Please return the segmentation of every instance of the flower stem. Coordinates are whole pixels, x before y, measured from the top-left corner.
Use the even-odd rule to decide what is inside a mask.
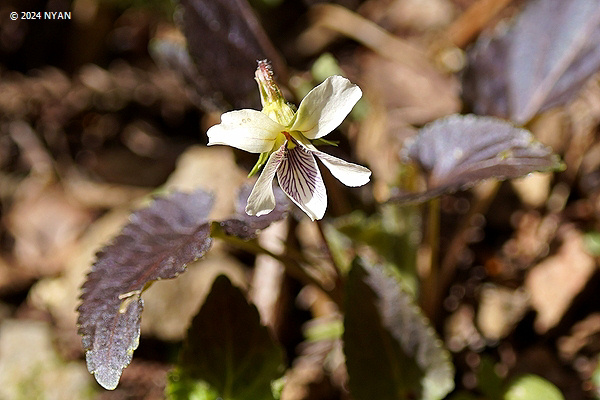
[[[322,240],[326,249],[327,255],[333,267],[334,274],[333,281],[336,287],[341,291],[343,283],[342,279],[342,275],[341,271],[339,267],[336,263],[334,258],[325,233],[322,220],[316,220],[317,226]]]
[[[426,242],[429,248],[429,267],[427,275],[423,277],[423,281],[421,291],[421,303],[423,310],[428,317],[435,323],[435,319],[437,315],[438,296],[440,296],[439,289],[439,251],[440,229],[440,198],[435,198],[428,202],[429,209],[427,221],[427,237]]]
[[[306,271],[296,259],[286,255],[278,255],[262,247],[254,240],[244,240],[234,236],[226,234],[217,222],[213,222],[211,226],[211,237],[220,239],[238,248],[255,255],[265,254],[282,263],[287,273],[298,280],[307,285],[313,285],[320,289],[330,297],[337,305],[341,307],[341,296],[336,295],[338,287],[328,288],[319,280]]]

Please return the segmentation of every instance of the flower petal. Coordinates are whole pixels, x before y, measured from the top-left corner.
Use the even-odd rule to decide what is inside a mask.
[[[334,177],[335,177],[347,186],[354,187],[361,186],[369,182],[370,178],[371,172],[368,168],[348,162],[326,153],[320,151],[306,138],[292,132],[292,141],[297,145],[301,146],[314,155],[316,155],[330,171]]]
[[[260,216],[270,213],[275,208],[275,196],[274,196],[272,183],[278,169],[285,157],[287,142],[287,140],[279,149],[271,154],[261,174],[255,184],[248,198],[246,208],[246,214]]]
[[[362,92],[358,86],[353,84],[346,78],[339,76],[331,76],[322,83],[310,91],[302,101],[297,112],[296,117],[291,129],[301,131],[308,139],[316,139],[326,135],[339,126],[362,96]]]
[[[301,146],[297,146],[292,149],[287,149],[286,156],[277,171],[277,175],[279,184],[282,189],[294,203],[304,211],[312,220],[321,219],[324,215],[327,205],[327,199],[326,190],[319,170],[315,160],[311,152]]]
[[[209,139],[208,145],[213,145],[220,144],[232,146],[253,153],[263,153],[272,150],[277,137],[285,128],[276,122],[272,120],[266,115],[258,111],[249,109],[226,112],[221,117],[221,123],[217,125],[212,126],[207,132]]]
[[[330,171],[334,177],[335,177],[347,186],[354,187],[362,186],[369,182],[371,173],[369,169],[360,165],[354,164],[317,150],[311,150],[313,154],[317,156]]]

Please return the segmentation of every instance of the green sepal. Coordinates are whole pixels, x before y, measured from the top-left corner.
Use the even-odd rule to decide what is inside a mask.
[[[267,161],[270,154],[269,152],[263,152],[265,153],[261,153],[257,162],[250,172],[249,171],[248,177],[251,177],[257,173],[260,169]]]
[[[332,141],[321,138],[319,138],[311,141],[313,145],[317,146],[324,145],[329,145],[337,147],[339,143],[339,141]]]

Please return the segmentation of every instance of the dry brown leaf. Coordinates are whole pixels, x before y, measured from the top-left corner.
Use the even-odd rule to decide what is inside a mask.
[[[239,187],[244,183],[249,183],[245,172],[237,166],[232,149],[224,146],[209,147],[191,146],[178,158],[176,169],[168,179],[164,186],[168,190],[190,191],[194,189],[201,188],[215,196],[215,205],[210,215],[210,219],[221,219],[229,217],[233,212],[233,208]]]
[[[474,325],[475,313],[471,305],[463,304],[446,319],[444,328],[445,338],[445,342],[449,350],[457,353],[467,348],[473,351],[480,351],[485,345],[485,341]]]
[[[54,348],[52,331],[49,323],[38,321],[14,320],[4,320],[0,328],[0,351],[3,355],[0,359],[0,399],[37,398],[75,400],[91,398],[89,394],[93,387],[93,381],[82,363],[76,362],[66,362],[60,359]]]
[[[257,255],[255,263],[255,267],[249,295],[253,303],[259,311],[262,324],[272,328],[276,325],[275,316],[276,304],[281,292],[281,287],[284,277],[284,267],[282,263],[267,255]],[[268,228],[263,231],[257,240],[262,247],[275,254],[282,254],[285,249],[285,241],[288,233],[287,222],[281,221],[273,224]]]
[[[112,209],[118,207],[125,207],[135,200],[150,194],[150,189],[142,188],[134,186],[124,185],[94,181],[84,176],[78,171],[74,169],[65,176],[62,181],[63,186],[67,195],[86,207],[92,209]]]
[[[464,47],[489,23],[491,19],[513,0],[480,0],[475,2],[456,20],[452,24],[445,33],[444,39],[459,47]]]
[[[558,215],[552,214],[542,217],[537,211],[523,212],[517,211],[513,216],[516,225],[514,238],[507,241],[503,246],[503,252],[510,262],[520,268],[528,267],[537,260],[547,255],[549,251],[549,244],[553,239],[556,234],[560,221]]]
[[[415,45],[388,32],[373,22],[341,6],[329,4],[320,4],[312,8],[314,20],[313,25],[299,37],[297,43],[299,52],[307,54],[314,54],[322,51],[324,46],[328,44],[327,30],[334,31],[359,42],[382,57],[395,61],[396,63],[434,80],[431,84],[436,85],[436,77],[440,74],[430,62],[425,52]],[[455,87],[458,91],[458,83]]]
[[[460,111],[459,84],[453,77],[445,76],[432,68],[424,69],[414,69],[389,58],[368,54],[361,58],[361,63],[363,74],[361,81],[370,97],[376,98],[383,103],[388,111],[388,118],[402,121],[409,124],[421,125],[446,115]]]
[[[405,139],[417,132],[411,125],[421,125],[441,117],[458,111],[461,107],[458,95],[459,89],[456,80],[429,69],[432,75],[427,75],[427,70],[415,70],[403,64],[375,54],[367,53],[358,58],[362,72],[360,81],[370,105],[370,111],[361,125],[357,137],[356,146],[358,158],[367,162],[374,173],[375,195],[378,200],[383,201],[389,197],[389,185],[394,184],[398,176],[399,153]]]
[[[535,321],[536,332],[543,333],[557,324],[561,319],[573,300],[585,286],[597,268],[594,258],[585,251],[582,233],[572,226],[566,225],[561,235],[563,242],[556,254],[545,259],[530,270],[525,279],[525,286],[531,297],[531,304],[538,314]]]
[[[419,32],[428,32],[442,28],[449,24],[455,16],[456,12],[456,6],[451,1],[445,0],[395,0],[390,3],[389,7],[380,7],[380,18],[376,21],[381,25],[387,27],[392,31],[405,30],[409,30]]]
[[[15,203],[8,213],[6,220],[7,227],[14,237],[15,243],[14,253],[17,261],[24,268],[35,274],[42,275],[52,275],[62,270],[73,246],[92,220],[92,215],[88,210],[71,201],[62,188],[57,185],[34,187],[34,182],[30,181],[31,184],[23,184],[15,198]]]
[[[536,173],[534,174],[530,174],[522,178],[515,179],[510,182],[512,186],[523,203],[533,208],[542,207],[547,200],[550,192],[550,186],[553,175],[552,173]]]
[[[63,272],[59,277],[42,279],[34,285],[29,294],[29,302],[36,308],[49,311],[53,318],[60,327],[71,330],[75,334],[77,330],[77,316],[76,309],[79,302],[77,294],[94,259],[96,252],[113,237],[117,235],[127,221],[129,210],[123,209],[115,209],[92,223],[70,251],[70,255]],[[82,353],[80,337],[76,335],[77,345]]]
[[[599,361],[600,345],[598,339],[600,336],[600,313],[595,313],[591,314],[584,319],[573,326],[568,336],[563,336],[557,341],[557,345],[560,356],[563,361],[571,363],[572,367],[579,373],[581,380],[585,381],[585,386],[593,383],[593,377]]]
[[[303,342],[298,346],[300,355],[296,358],[291,368],[287,370],[285,377],[286,381],[282,394],[281,400],[305,400],[317,398],[338,398],[338,392],[346,393],[344,389],[348,378],[345,366],[341,339],[324,339]],[[333,321],[337,317],[317,319],[308,322],[307,325],[316,325]]]
[[[221,252],[212,250],[201,260],[187,265],[187,270],[183,279],[172,279],[155,282],[143,295],[144,307],[141,329],[144,335],[154,336],[163,340],[182,340],[185,336],[191,320],[197,312],[210,290],[215,277],[224,273],[236,286],[245,288],[248,284],[245,274],[244,266],[236,259]]]
[[[523,316],[527,310],[528,304],[528,295],[523,289],[512,290],[505,287],[501,287],[489,284],[483,287],[481,291],[481,298],[477,316],[477,324],[484,337],[489,340],[495,341],[503,338],[511,332],[515,325]]]
[[[573,326],[569,336],[564,336],[560,338],[557,344],[561,356],[564,360],[575,361],[576,356],[581,353],[588,355],[596,355],[600,350],[600,346],[596,338],[600,336],[600,313],[593,313]]]

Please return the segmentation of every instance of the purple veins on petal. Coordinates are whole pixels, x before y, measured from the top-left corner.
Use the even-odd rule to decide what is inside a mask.
[[[301,146],[297,146],[292,149],[287,149],[286,155],[277,171],[277,175],[280,186],[289,197],[304,211],[313,219],[320,219],[324,215],[327,203],[326,190],[319,170],[313,155],[309,150],[305,149]]]

